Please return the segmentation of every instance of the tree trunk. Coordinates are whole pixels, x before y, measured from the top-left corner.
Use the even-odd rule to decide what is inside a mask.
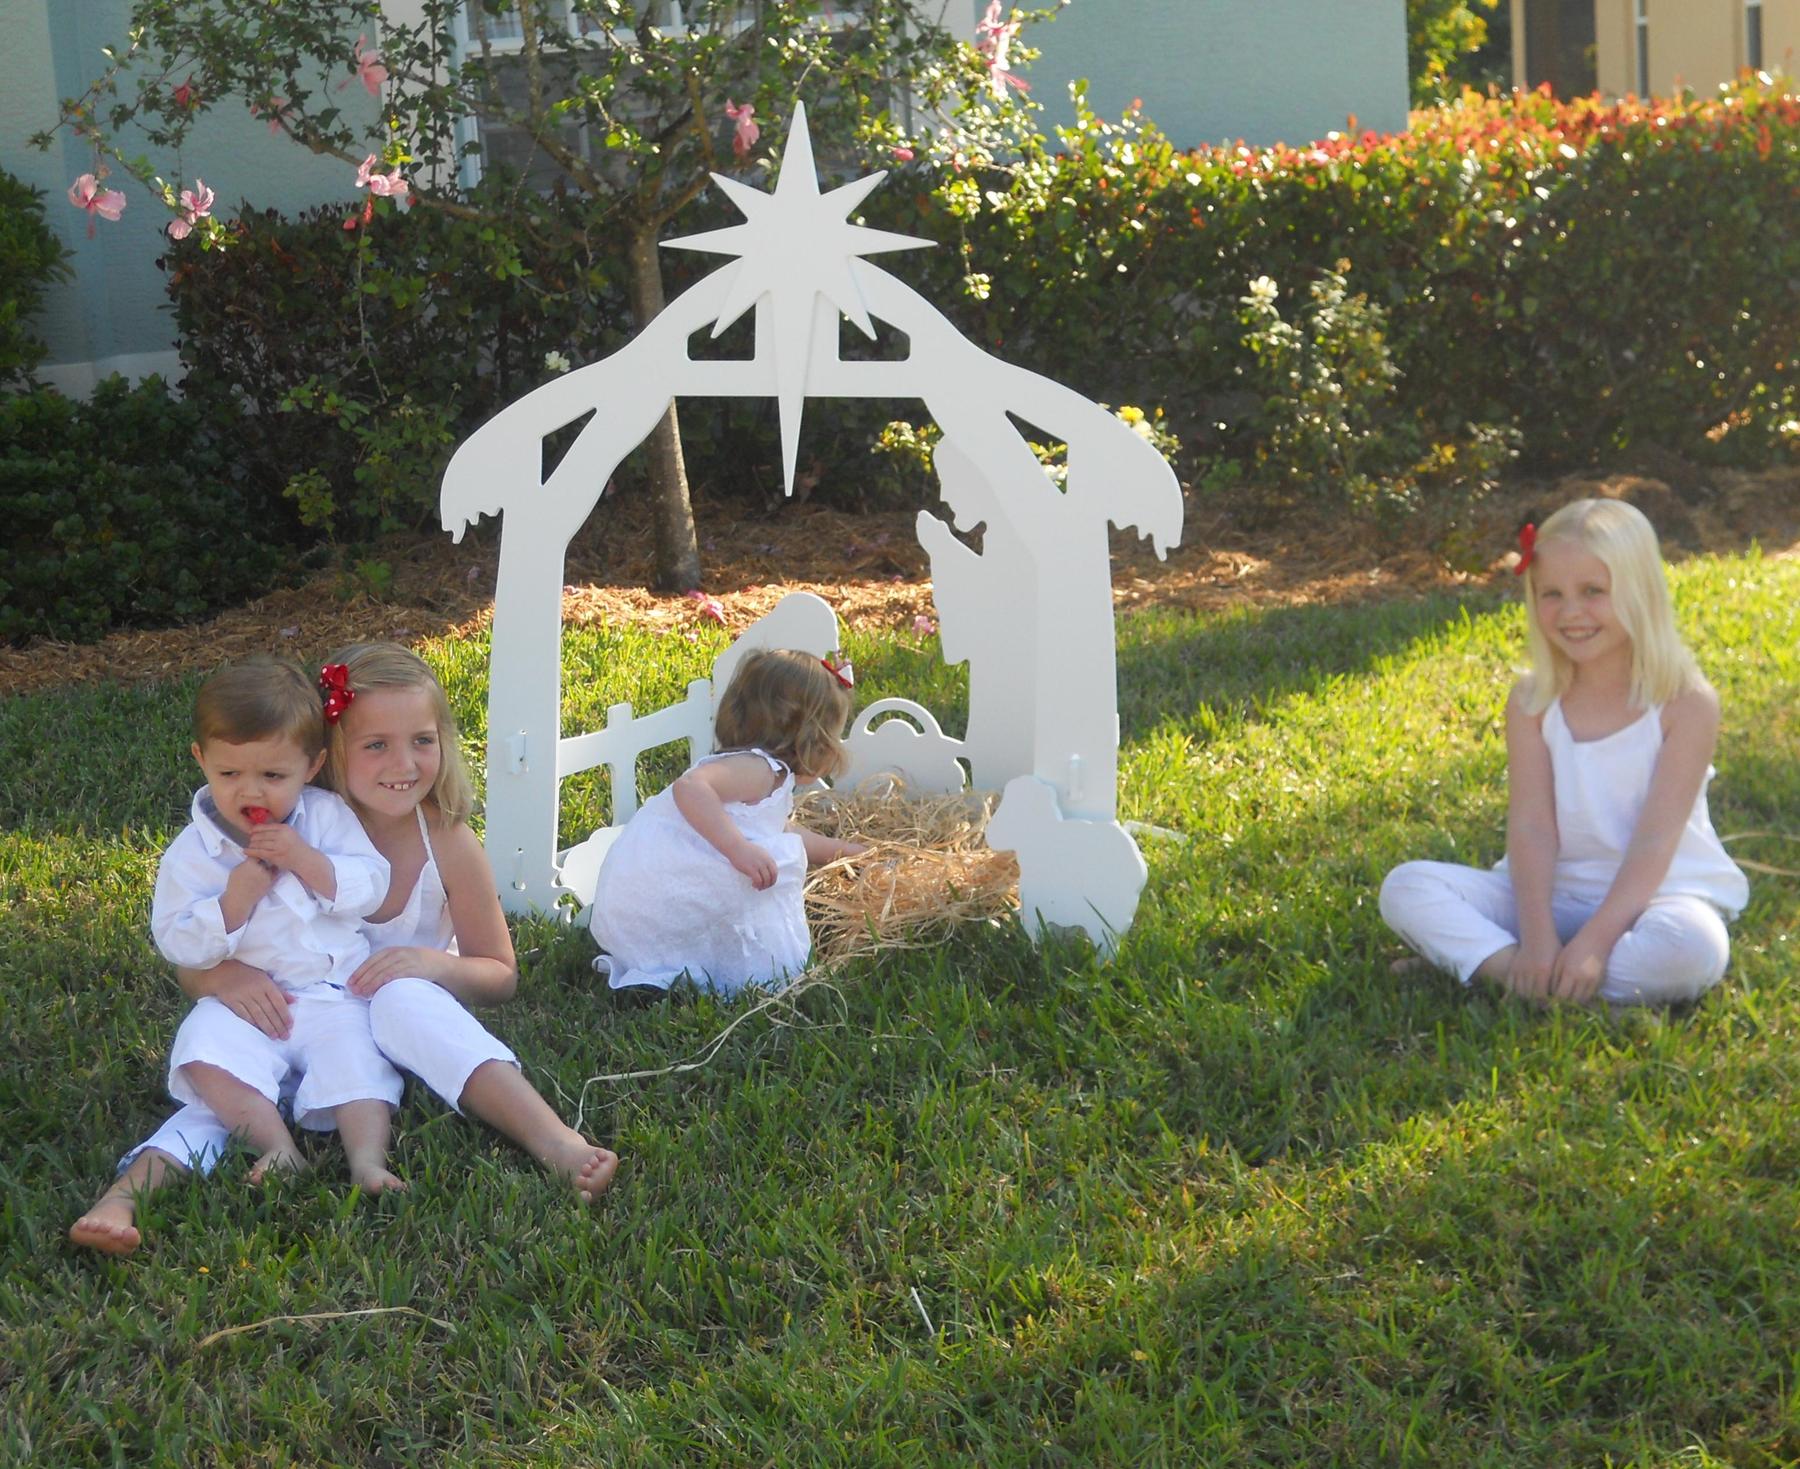
[[[682,593],[701,586],[701,566],[680,440],[676,405],[672,400],[667,412],[651,432],[648,443],[655,544],[655,588]],[[639,330],[644,330],[666,305],[661,278],[659,253],[654,235],[647,231],[634,236],[630,248],[632,309]]]

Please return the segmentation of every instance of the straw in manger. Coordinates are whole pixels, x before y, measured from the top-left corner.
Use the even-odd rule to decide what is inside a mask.
[[[997,798],[993,795],[909,796],[898,779],[883,776],[847,793],[817,791],[803,794],[796,804],[796,820],[821,834],[865,843],[871,850],[855,858],[829,864],[809,876],[805,894],[816,962],[837,962],[887,949],[917,947],[938,940],[955,924],[1003,919],[1017,912],[1018,865],[1013,854],[988,850],[984,835]]]

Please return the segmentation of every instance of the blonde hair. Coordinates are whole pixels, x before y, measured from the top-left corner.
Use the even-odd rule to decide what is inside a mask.
[[[758,748],[783,761],[796,775],[832,778],[849,763],[841,739],[852,708],[850,692],[817,656],[795,650],[767,649],[749,653],[739,666],[718,705],[715,720],[715,742],[720,751]]]
[[[1636,707],[1645,709],[1665,703],[1705,682],[1677,629],[1656,533],[1647,518],[1633,506],[1615,499],[1582,499],[1561,507],[1537,529],[1536,548],[1557,541],[1575,544],[1604,563],[1610,575],[1612,608],[1633,649],[1629,700]],[[1571,661],[1552,644],[1537,615],[1536,568],[1529,565],[1524,575],[1525,610],[1531,666],[1526,703],[1529,713],[1540,714],[1571,685],[1575,669]]]
[[[320,691],[297,664],[266,655],[255,655],[216,671],[199,688],[192,711],[192,736],[203,747],[214,741],[237,745],[270,738],[291,739],[311,759],[327,744]]]
[[[437,810],[440,825],[448,826],[467,820],[473,808],[473,786],[462,752],[456,722],[441,684],[423,660],[406,648],[386,642],[349,645],[332,654],[327,662],[345,665],[347,686],[353,695],[388,689],[417,689],[428,693],[433,709],[440,747],[440,768],[425,801]],[[346,745],[342,719],[331,725],[326,741],[327,759],[318,782],[355,804],[348,790]]]

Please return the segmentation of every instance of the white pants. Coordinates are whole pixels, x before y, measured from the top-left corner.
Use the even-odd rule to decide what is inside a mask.
[[[196,1103],[201,1100],[183,1068],[199,1062],[218,1067],[276,1104],[282,1100],[291,1076],[298,1081],[291,1089],[295,1122],[313,1130],[330,1130],[334,1124],[330,1110],[346,1102],[375,1099],[397,1107],[403,1089],[400,1075],[375,1046],[368,1002],[330,986],[320,986],[290,996],[291,1033],[284,1041],[271,1038],[212,996],[198,1001],[177,1032],[170,1059],[169,1091],[179,1102]]]
[[[493,1035],[452,995],[439,984],[415,977],[392,980],[377,991],[371,1000],[371,1024],[375,1043],[394,1064],[418,1077],[434,1094],[459,1113],[462,1094],[475,1070],[490,1060],[518,1066],[516,1055]]]
[[[416,1075],[447,1104],[460,1112],[460,1097],[475,1069],[491,1059],[517,1066],[515,1054],[481,1025],[447,990],[429,981],[404,977],[381,987],[367,1007],[373,1040],[389,1060]],[[202,1103],[194,1100],[165,1121],[154,1134],[122,1157],[119,1166],[122,1171],[142,1152],[153,1147],[202,1174],[209,1173],[229,1145],[229,1129]],[[317,1125],[330,1127],[328,1116]]]
[[[1434,861],[1413,861],[1390,871],[1379,894],[1382,917],[1410,947],[1466,984],[1483,961],[1500,950],[1518,943],[1520,929],[1511,878],[1505,873]],[[1664,895],[1654,898],[1610,952],[1598,998],[1612,1005],[1663,1005],[1692,1000],[1719,982],[1729,957],[1729,940],[1722,914],[1706,900],[1685,895]],[[1566,944],[1600,906],[1601,897],[1558,891],[1552,893],[1552,913],[1559,941]]]

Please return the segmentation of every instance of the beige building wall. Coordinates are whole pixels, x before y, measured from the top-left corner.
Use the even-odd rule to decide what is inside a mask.
[[[1606,96],[1615,97],[1636,91],[1636,33],[1634,0],[1596,0],[1596,86]],[[1709,0],[1698,0],[1703,5]]]
[[[1744,63],[1743,0],[1645,0],[1648,9],[1650,88],[1652,95],[1668,95],[1684,88],[1698,92],[1709,92],[1735,75]]]
[[[1765,71],[1785,73],[1789,78],[1800,78],[1800,0],[1763,0],[1763,66]]]
[[[1702,94],[1735,77],[1750,63],[1745,0],[1644,0],[1647,20],[1650,93],[1665,96],[1681,87]],[[1596,82],[1600,92],[1612,98],[1640,92],[1637,58],[1637,0],[1594,0]],[[1763,69],[1800,78],[1800,0],[1764,0],[1762,7]],[[1527,85],[1526,12],[1530,0],[1511,0],[1514,78],[1517,85]]]

